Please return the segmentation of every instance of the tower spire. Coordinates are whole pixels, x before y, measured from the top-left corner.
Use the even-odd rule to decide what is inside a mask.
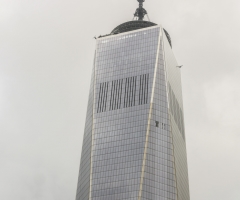
[[[147,12],[143,7],[143,2],[146,0],[137,0],[139,3],[139,8],[137,8],[135,13],[134,16],[134,17],[138,17],[138,20],[141,21],[145,18],[144,17],[147,13]]]

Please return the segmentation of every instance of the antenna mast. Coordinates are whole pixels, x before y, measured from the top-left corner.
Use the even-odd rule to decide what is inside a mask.
[[[147,13],[147,12],[143,7],[143,2],[146,0],[137,0],[139,3],[139,8],[137,8],[135,13],[134,16],[134,17],[138,17],[139,22],[140,21],[143,21],[144,17]]]

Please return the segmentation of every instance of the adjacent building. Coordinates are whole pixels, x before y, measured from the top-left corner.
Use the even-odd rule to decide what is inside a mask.
[[[135,14],[136,20],[124,23],[117,27],[108,35],[97,38],[87,113],[79,175],[76,200],[189,200],[189,192],[185,134],[180,69],[172,50],[170,35],[160,25],[147,21],[142,21],[147,12],[142,6],[143,0],[138,0],[140,5]]]

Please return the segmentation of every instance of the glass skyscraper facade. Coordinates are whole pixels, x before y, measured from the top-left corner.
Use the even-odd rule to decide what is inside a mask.
[[[180,69],[172,52],[170,36],[161,26],[156,25],[106,36],[97,39],[90,91],[84,136],[77,191],[76,200],[189,200],[189,193],[185,135]]]

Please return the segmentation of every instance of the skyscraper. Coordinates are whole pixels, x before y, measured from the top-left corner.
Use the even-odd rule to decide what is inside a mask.
[[[173,53],[170,35],[160,25],[147,21],[142,21],[147,13],[143,6],[144,0],[139,0],[139,6],[134,15],[135,20],[124,23],[115,28],[110,34],[97,38],[86,121],[76,199],[77,200],[189,200],[189,189],[184,124],[180,69]]]

